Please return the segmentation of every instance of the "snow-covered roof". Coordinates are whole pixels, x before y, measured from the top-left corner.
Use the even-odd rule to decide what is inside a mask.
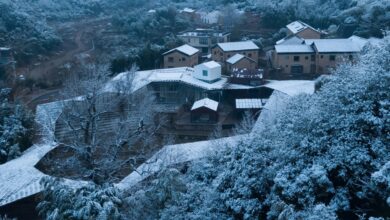
[[[147,12],[150,13],[156,13],[156,10],[152,9],[151,9]]]
[[[236,108],[239,109],[258,109],[263,108],[267,101],[267,99],[236,99]]]
[[[293,22],[292,22],[286,26],[293,34],[296,34],[308,28],[313,29],[311,30],[319,31],[315,29],[309,25],[301,21],[295,21]]]
[[[44,155],[56,147],[56,144],[45,144],[43,145],[35,145],[29,149],[20,157],[2,165],[0,165],[0,206],[8,204],[18,200],[35,194],[43,190],[39,183],[40,179],[46,175],[34,167],[40,160]]]
[[[360,43],[357,42],[352,39],[309,39],[305,40],[306,45],[311,45],[313,44],[316,50],[320,53],[354,53],[361,52],[361,48]]]
[[[199,100],[194,103],[191,109],[191,111],[194,110],[204,107],[214,111],[217,111],[219,103],[213,100],[208,98],[204,98],[204,99]]]
[[[208,68],[212,69],[213,68],[217,68],[222,66],[218,63],[214,61],[208,61],[210,62],[206,62],[199,65],[203,65],[207,67]]]
[[[248,138],[248,135],[241,135],[239,136],[235,136],[213,140],[166,146],[157,153],[146,162],[140,166],[133,172],[116,185],[118,188],[123,190],[130,189],[138,183],[144,180],[148,177],[159,172],[164,168],[177,164],[195,160],[209,156],[219,150],[235,146],[242,140]],[[264,107],[250,135],[261,135],[262,131],[269,128],[269,126],[275,124],[274,120],[277,114],[285,109],[287,106],[288,100],[292,97],[282,91],[274,91]],[[297,85],[301,83],[309,82],[311,81],[298,81],[296,82],[289,82],[290,86]],[[301,93],[295,92],[290,94],[296,95]],[[276,86],[277,82],[272,83]],[[313,84],[313,93],[314,91],[314,82]]]
[[[313,94],[315,91],[315,83],[314,81],[304,80],[285,80],[279,81],[275,80],[271,80],[266,84],[262,86],[268,88],[276,90],[286,94],[290,96],[293,96],[301,94]]]
[[[313,48],[309,45],[303,44],[278,44],[280,45],[275,45],[275,51],[278,53],[313,53],[315,52]]]
[[[234,64],[236,63],[245,57],[244,55],[240,54],[235,54],[235,55],[229,58],[226,62],[231,63],[229,64]]]
[[[239,143],[242,139],[247,138],[248,135],[238,135],[240,136],[235,136],[223,138],[215,140],[202,141],[182,144],[172,145],[165,146],[145,163],[140,166],[133,172],[121,181],[114,185],[122,190],[130,189],[138,183],[142,181],[148,177],[162,170],[163,168],[182,163],[202,158],[209,156],[219,150],[224,149],[229,147],[233,147]]]
[[[184,45],[183,45],[179,47],[172,49],[164,53],[163,55],[165,55],[175,51],[178,51],[185,54],[189,56],[191,56],[199,52],[199,50],[187,44],[186,44]]]
[[[186,8],[183,9],[182,12],[193,13],[195,12],[195,10],[191,8],[186,7]]]
[[[276,42],[277,45],[282,44],[300,44],[304,43],[304,39],[301,38],[295,35],[290,35],[292,36],[288,36]]]
[[[0,51],[3,51],[10,50],[10,48],[4,47],[0,47]]]
[[[366,44],[370,41],[366,39],[355,35],[353,35],[349,38],[347,38],[353,42],[357,45],[358,45],[361,50],[363,49],[365,45],[368,45]]]
[[[220,43],[217,44],[222,50],[226,52],[233,51],[238,51],[253,50],[257,50],[260,48],[252,41],[242,41],[238,42],[234,42]]]
[[[134,77],[132,89],[133,92],[153,82],[178,82],[186,84],[207,90],[233,89],[250,89],[255,87],[251,86],[235,84],[228,83],[227,77],[221,77],[221,79],[215,82],[210,83],[197,79],[192,76],[194,69],[187,67],[180,67],[182,68],[162,69],[153,70],[145,71],[140,71],[136,72]],[[119,81],[125,81],[129,73],[125,71],[117,76],[107,84],[103,90],[107,92],[111,92],[115,91],[115,84]]]

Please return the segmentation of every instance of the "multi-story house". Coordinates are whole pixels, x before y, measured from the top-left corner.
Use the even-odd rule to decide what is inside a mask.
[[[255,70],[257,67],[257,62],[254,60],[244,55],[240,54],[237,54],[227,60],[226,63],[226,68],[228,73],[232,73],[235,70]]]
[[[164,58],[164,68],[187,67],[192,67],[198,64],[199,62],[199,50],[193,47],[186,44],[168,51],[163,54]]]
[[[320,39],[322,35],[322,33],[320,30],[316,29],[309,25],[301,21],[294,21],[286,26],[288,31],[288,36],[293,35],[306,39]]]
[[[256,69],[258,65],[259,53],[259,47],[251,41],[240,41],[242,42],[237,42],[219,43],[215,46],[213,47],[212,52],[212,58],[213,60],[222,64],[224,71],[227,71],[227,61],[237,61],[232,59],[231,58],[238,54],[240,54],[252,60],[256,63],[254,66]],[[235,57],[238,58],[238,56]]]
[[[226,32],[222,32],[216,31],[212,29],[197,29],[194,31],[184,32],[178,35],[177,37],[186,43],[200,50],[203,55],[207,55],[211,52],[211,48],[217,44],[218,43],[222,43],[229,42],[230,40],[230,33]]]
[[[300,43],[282,43],[275,45],[275,50],[271,52],[271,57],[272,67],[281,73],[288,75],[313,74],[327,74],[341,62],[348,60],[353,60],[355,56],[359,54],[368,40],[355,36],[345,39],[307,39]]]

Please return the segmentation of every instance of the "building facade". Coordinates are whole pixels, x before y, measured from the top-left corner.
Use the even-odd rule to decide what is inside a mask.
[[[271,59],[272,67],[281,73],[289,75],[310,74],[329,74],[333,68],[334,68],[340,63],[346,61],[352,61],[361,51],[367,41],[363,38],[359,38],[359,41],[354,40],[356,36],[346,39],[306,39],[303,44],[279,44],[275,46],[275,50],[271,54]]]
[[[227,60],[226,63],[227,72],[230,73],[231,73],[235,70],[248,70],[253,71],[251,70],[256,70],[258,65],[256,61],[248,57],[241,54],[237,54]]]
[[[199,63],[199,50],[195,48],[188,45],[183,45],[183,46],[175,48],[163,54],[164,58],[164,68],[189,67],[193,67]]]
[[[213,60],[220,63],[223,67],[224,72],[228,71],[227,70],[227,61],[233,57],[237,54],[240,54],[249,58],[254,61],[256,62],[255,68],[257,68],[257,64],[259,59],[259,47],[251,41],[240,41],[242,42],[237,42],[221,43],[217,44],[212,50],[212,60]]]
[[[200,50],[202,55],[206,55],[211,53],[211,48],[217,44],[218,43],[222,43],[229,42],[230,40],[230,33],[226,32],[222,32],[216,31],[212,29],[197,29],[194,31],[184,32],[176,36],[187,44],[192,46]]]
[[[300,37],[304,39],[320,39],[322,34],[322,32],[301,21],[294,21],[286,26],[288,31],[288,36],[293,35]]]

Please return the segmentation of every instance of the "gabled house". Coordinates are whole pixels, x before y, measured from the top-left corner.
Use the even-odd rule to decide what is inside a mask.
[[[244,70],[242,69],[251,70],[255,70],[257,67],[257,62],[254,60],[253,59],[241,54],[236,54],[228,59],[226,62],[226,68],[228,73],[232,73],[234,69],[235,70]]]
[[[219,118],[218,111],[219,104],[218,102],[208,98],[204,98],[204,99],[199,100],[194,103],[191,109],[191,122],[194,123],[202,123],[209,124],[209,123],[213,124],[217,123]]]
[[[213,47],[212,52],[212,60],[213,60],[222,64],[225,70],[226,68],[227,60],[228,60],[237,54],[240,54],[245,56],[251,59],[256,62],[256,67],[257,69],[257,64],[259,57],[259,47],[251,41],[239,41],[241,42],[237,42],[219,43]]]
[[[210,53],[211,52],[211,48],[217,44],[218,43],[222,43],[229,42],[230,40],[230,33],[228,32],[224,32],[216,31],[212,29],[200,29],[198,28],[197,30],[184,32],[177,35],[177,37],[187,44],[192,46],[200,50],[202,54],[202,55],[206,55]]]
[[[353,35],[352,37],[344,39],[305,39],[302,43],[299,40],[296,44],[292,43],[283,43],[275,45],[275,49],[272,53],[271,57],[272,67],[278,71],[278,72],[290,75],[311,74],[329,74],[332,68],[336,68],[337,64],[346,60],[349,61],[353,60],[355,56],[359,54],[368,41],[368,40]]]
[[[301,21],[294,21],[286,26],[288,30],[288,36],[292,35],[300,37],[306,39],[320,39],[322,34],[322,33],[320,30],[316,29],[309,25]]]
[[[189,45],[186,44],[168,51],[163,54],[164,58],[164,68],[189,67],[193,67],[199,63],[199,50]]]

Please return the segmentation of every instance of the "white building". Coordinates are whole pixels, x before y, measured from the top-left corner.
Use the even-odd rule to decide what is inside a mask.
[[[194,67],[194,70],[193,77],[200,80],[208,82],[214,82],[219,80],[220,78],[221,80],[221,65],[218,63],[214,61],[210,61],[210,62],[203,63],[198,65]]]

